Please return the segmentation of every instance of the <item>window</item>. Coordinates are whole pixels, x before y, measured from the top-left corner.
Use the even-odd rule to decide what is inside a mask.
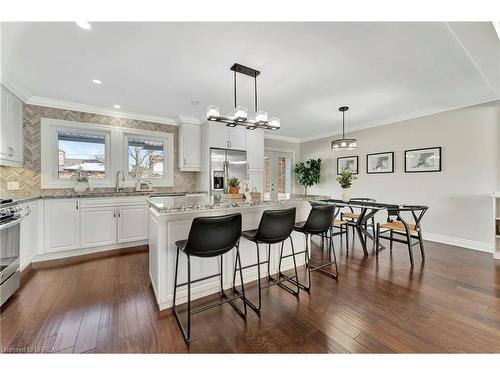
[[[129,129],[106,125],[91,124],[44,118],[41,122],[41,189],[73,188],[76,184],[72,176],[81,169],[88,176],[90,188],[110,188],[115,186],[117,173],[120,169],[124,172],[126,179],[124,186],[134,188],[138,180],[150,181],[154,187],[174,186],[174,135],[170,133],[142,130]]]
[[[160,141],[134,138],[128,138],[128,173],[130,178],[137,179],[149,179],[158,178],[162,179],[164,175],[164,142]]]
[[[123,133],[124,157],[125,162],[123,171],[126,171],[127,178],[126,185],[133,186],[138,180],[151,181],[153,186],[173,186],[173,182],[174,176],[173,172],[174,166],[173,161],[174,157],[173,152],[173,134],[143,131],[137,132],[133,131]]]
[[[101,135],[78,133],[72,132],[58,131],[58,179],[70,179],[78,169],[85,172],[89,179],[104,179],[106,174],[105,140],[105,136]]]

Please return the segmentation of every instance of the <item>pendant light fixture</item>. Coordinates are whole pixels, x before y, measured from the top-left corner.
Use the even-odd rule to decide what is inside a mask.
[[[345,112],[350,108],[346,106],[339,107],[339,111],[342,112],[342,138],[340,139],[336,139],[332,140],[331,145],[331,149],[334,150],[339,150],[344,149],[349,150],[356,149],[357,147],[357,143],[356,139],[349,138],[345,138]]]
[[[258,128],[273,130],[280,130],[280,119],[275,117],[268,119],[268,113],[264,111],[258,111],[257,100],[257,76],[261,74],[259,71],[236,63],[229,69],[234,71],[234,113],[223,116],[220,115],[219,106],[211,105],[207,107],[206,117],[208,121],[218,122],[223,123],[230,127],[243,126],[250,130]],[[248,110],[246,107],[237,105],[237,96],[236,75],[237,73],[249,76],[254,78],[255,108],[255,114],[254,118],[248,118]]]

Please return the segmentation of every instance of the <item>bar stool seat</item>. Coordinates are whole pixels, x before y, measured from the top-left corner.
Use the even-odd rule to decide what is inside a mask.
[[[243,231],[242,233],[242,237],[250,241],[254,241],[257,234],[257,229],[253,229],[255,230],[251,230]]]
[[[380,228],[392,230],[402,232],[406,232],[405,226],[404,226],[403,222],[394,220],[395,221],[385,223],[378,225],[381,227]],[[409,229],[412,234],[417,234],[417,232],[421,229],[416,227],[414,224],[409,224],[410,223],[407,224]]]

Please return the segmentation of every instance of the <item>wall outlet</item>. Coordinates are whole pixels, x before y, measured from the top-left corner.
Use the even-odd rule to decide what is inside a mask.
[[[7,190],[10,191],[19,190],[19,181],[11,181],[7,182]]]

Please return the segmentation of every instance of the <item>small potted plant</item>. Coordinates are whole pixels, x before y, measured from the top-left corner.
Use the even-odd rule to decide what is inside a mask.
[[[72,178],[76,183],[74,187],[75,194],[76,193],[81,194],[85,192],[88,186],[88,176],[86,172],[81,169],[81,167],[75,171],[75,172],[72,177]]]
[[[350,170],[346,169],[346,170],[341,171],[337,178],[336,178],[340,185],[343,190],[342,191],[342,201],[347,202],[350,200],[350,190],[349,190],[352,185],[353,181],[357,179],[357,175],[356,177]]]
[[[307,195],[307,188],[312,186],[320,181],[321,163],[321,159],[311,159],[304,162],[300,162],[295,165],[294,171],[297,176],[299,184],[304,186],[305,190],[304,194]]]
[[[229,194],[239,194],[239,189],[240,181],[235,177],[231,177],[228,182],[229,188]]]

